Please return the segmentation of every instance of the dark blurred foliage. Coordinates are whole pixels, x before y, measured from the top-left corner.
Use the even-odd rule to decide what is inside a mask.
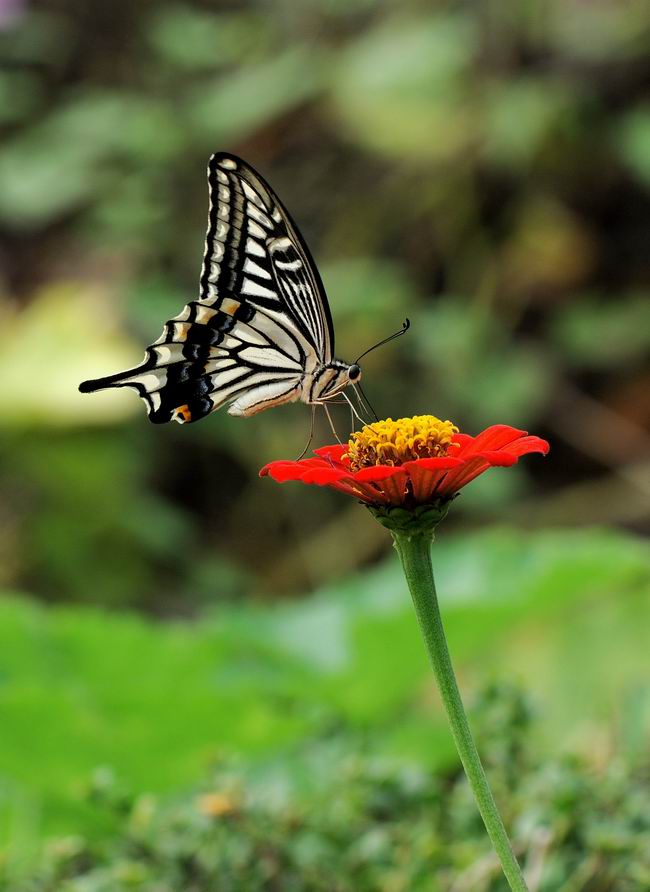
[[[27,588],[45,598],[130,604],[159,612],[194,610],[208,599],[236,598],[250,591],[298,590],[372,560],[387,546],[382,531],[355,506],[344,506],[330,493],[278,487],[256,478],[257,468],[271,459],[299,455],[308,433],[308,413],[304,406],[285,407],[242,422],[220,413],[193,427],[152,428],[131,392],[80,397],[77,382],[133,364],[171,316],[196,294],[207,207],[205,163],[212,150],[229,150],[244,156],[270,180],[301,226],[320,265],[332,305],[340,356],[351,358],[411,317],[410,335],[367,358],[365,383],[380,416],[433,411],[472,432],[493,421],[523,426],[552,440],[551,457],[487,478],[458,500],[451,523],[466,524],[497,517],[525,524],[611,522],[647,529],[650,316],[648,242],[650,167],[650,23],[643,0],[451,3],[287,2],[113,2],[0,2],[0,194],[3,415],[0,532],[2,584]]]
[[[135,890],[205,892],[209,890],[265,892],[374,892],[379,889],[394,892],[502,892],[508,888],[489,845],[463,775],[456,771],[432,772],[406,761],[379,759],[365,751],[361,742],[334,735],[307,751],[294,753],[292,774],[284,763],[270,762],[253,772],[228,763],[218,767],[202,790],[167,803],[150,796],[132,796],[106,771],[98,772],[88,793],[114,815],[119,830],[98,844],[78,836],[53,840],[38,870],[23,881],[0,887],[15,892],[116,892]],[[513,843],[525,866],[530,889],[537,891],[639,892],[650,884],[650,808],[642,791],[649,765],[625,766],[614,753],[600,763],[568,755],[540,765],[534,754],[530,704],[515,688],[500,686],[487,689],[475,712],[478,726],[487,733],[486,762],[500,797],[509,803],[508,822],[513,824]]]

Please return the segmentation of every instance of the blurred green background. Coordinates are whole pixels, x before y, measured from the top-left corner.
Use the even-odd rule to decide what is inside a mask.
[[[637,764],[649,741],[648,656],[650,487],[650,250],[650,21],[645,1],[407,2],[117,2],[0,0],[0,378],[3,383],[0,546],[0,865],[10,889],[35,862],[43,839],[67,833],[99,838],[115,829],[86,794],[92,771],[106,765],[134,791],[170,794],[199,782],[215,759],[235,755],[251,765],[339,728],[348,744],[433,766],[454,765],[409,605],[385,532],[359,507],[330,492],[259,481],[261,464],[299,454],[308,435],[308,410],[292,405],[242,421],[218,412],[198,425],[152,427],[136,394],[123,390],[82,397],[77,383],[136,363],[168,318],[196,295],[207,213],[206,160],[215,149],[241,154],[270,181],[302,229],[321,270],[334,315],[338,355],[350,359],[411,317],[410,334],[366,359],[364,385],[381,417],[433,412],[471,433],[499,421],[548,437],[552,453],[487,475],[463,493],[439,537],[437,560],[462,685],[470,697],[487,681],[509,679],[523,685],[546,717],[533,734],[541,754],[576,748],[589,759]]]

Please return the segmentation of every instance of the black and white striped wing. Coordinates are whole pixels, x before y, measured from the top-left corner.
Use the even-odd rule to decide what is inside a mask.
[[[144,361],[137,367],[115,375],[82,383],[80,390],[88,392],[109,387],[132,387],[146,403],[150,420],[156,423],[196,421],[228,402],[230,415],[249,415],[282,403],[299,399],[304,375],[332,358],[334,338],[330,313],[322,282],[307,247],[286,210],[265,181],[246,163],[232,155],[218,154],[211,157],[208,167],[210,209],[199,299],[188,304],[179,315],[167,322],[159,339],[146,350]]]

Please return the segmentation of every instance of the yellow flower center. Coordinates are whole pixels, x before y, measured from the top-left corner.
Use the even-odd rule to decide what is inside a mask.
[[[453,445],[453,438],[459,429],[449,421],[442,421],[431,414],[395,420],[388,419],[364,426],[362,430],[351,435],[347,453],[352,469],[356,471],[362,468],[380,464],[394,466],[416,459],[444,456]]]

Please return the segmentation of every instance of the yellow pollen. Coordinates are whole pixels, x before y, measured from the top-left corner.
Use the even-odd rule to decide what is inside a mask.
[[[374,465],[385,465],[396,466],[415,459],[445,456],[454,445],[453,438],[459,429],[449,421],[442,421],[431,414],[395,420],[389,418],[364,426],[362,430],[352,434],[348,443],[347,456],[354,471]]]

